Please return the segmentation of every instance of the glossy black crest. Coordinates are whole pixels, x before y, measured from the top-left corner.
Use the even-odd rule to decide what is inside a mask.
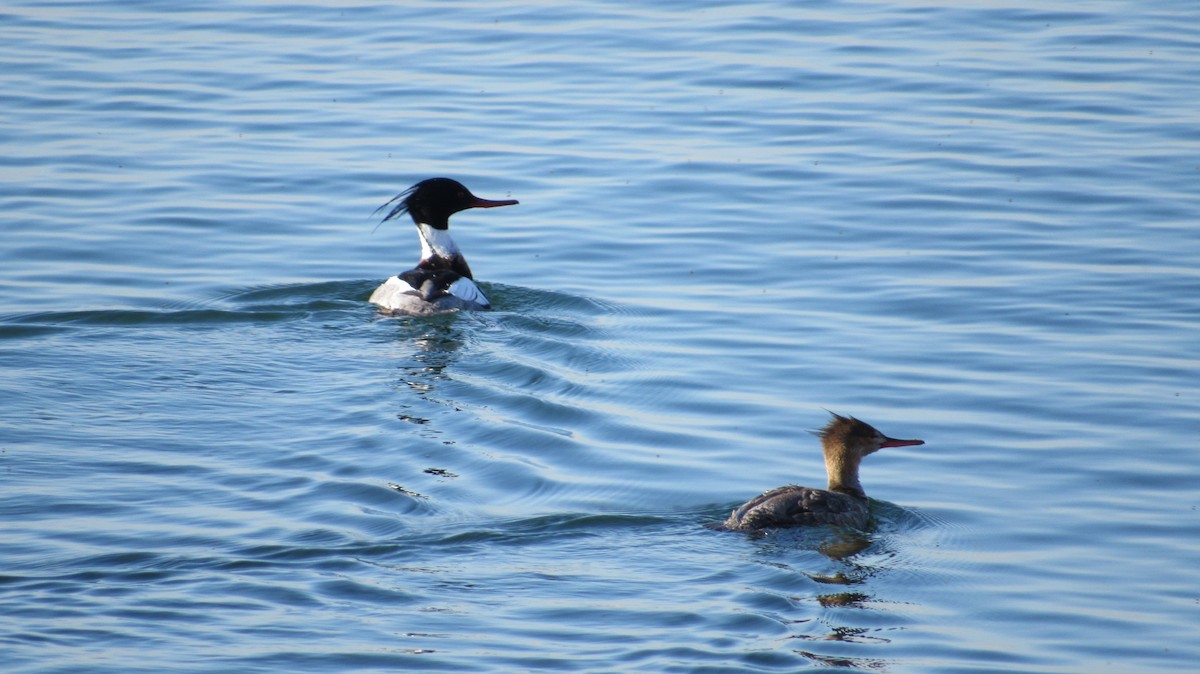
[[[516,204],[516,200],[493,201],[482,199],[474,195],[463,185],[455,180],[447,178],[430,178],[417,183],[380,207],[377,211],[393,206],[381,222],[385,222],[406,213],[410,214],[415,223],[425,223],[437,229],[447,229],[450,215],[460,211],[477,207],[488,208]]]

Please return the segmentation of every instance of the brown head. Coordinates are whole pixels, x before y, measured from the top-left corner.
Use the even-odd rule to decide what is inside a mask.
[[[886,447],[912,446],[925,444],[922,440],[905,440],[888,437],[869,424],[855,418],[831,413],[833,417],[827,425],[816,434],[821,438],[829,482],[828,489],[866,498],[858,477],[859,464],[864,457]]]

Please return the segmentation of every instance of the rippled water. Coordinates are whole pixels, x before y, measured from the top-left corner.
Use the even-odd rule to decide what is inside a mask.
[[[0,603],[0,661],[11,672],[310,671],[593,671],[1178,672],[1200,662],[1200,460],[1193,446],[1200,423],[1200,113],[1200,7],[1191,2],[823,3],[505,3],[485,1],[405,4],[15,2],[0,10]],[[418,239],[407,225],[375,226],[371,210],[413,182],[436,174],[458,177],[482,197],[520,199],[519,207],[457,215],[454,232],[497,311],[422,319],[380,318],[365,301],[376,283],[416,261]],[[709,530],[737,504],[774,485],[824,481],[815,437],[828,409],[860,416],[892,434],[928,442],[871,456],[862,475],[880,523],[871,533],[782,531],[758,537]]]

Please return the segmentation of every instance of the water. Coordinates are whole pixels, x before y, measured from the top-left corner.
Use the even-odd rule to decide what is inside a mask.
[[[1180,672],[1200,662],[1200,463],[1192,441],[1200,427],[1200,258],[1199,11],[1194,2],[825,3],[478,3],[11,3],[0,12],[0,242],[0,660],[10,672],[650,671]],[[456,176],[482,197],[521,199],[518,207],[459,214],[454,232],[497,311],[417,320],[379,318],[365,300],[378,281],[411,265],[419,247],[410,226],[388,224],[372,234],[372,210],[419,178]],[[815,437],[828,409],[865,418],[888,433],[929,443],[872,455],[862,474],[880,523],[868,534],[783,531],[756,538],[705,527],[767,487],[824,481]]]

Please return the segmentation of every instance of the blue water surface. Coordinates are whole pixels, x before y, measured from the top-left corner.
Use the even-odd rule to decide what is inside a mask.
[[[1200,6],[1193,2],[680,2],[530,3],[496,2],[17,2],[0,9],[0,661],[7,672],[645,671],[650,672],[1181,672],[1200,662],[1200,338]],[[415,319],[382,317],[365,301],[378,282],[416,262],[419,241],[405,222],[375,227],[374,209],[414,182],[435,175],[455,176],[482,197],[520,199],[518,207],[458,214],[453,229],[495,311]],[[828,410],[859,416],[891,434],[928,443],[870,456],[862,474],[879,522],[870,532],[780,530],[755,537],[708,528],[767,487],[825,482],[816,437]]]

